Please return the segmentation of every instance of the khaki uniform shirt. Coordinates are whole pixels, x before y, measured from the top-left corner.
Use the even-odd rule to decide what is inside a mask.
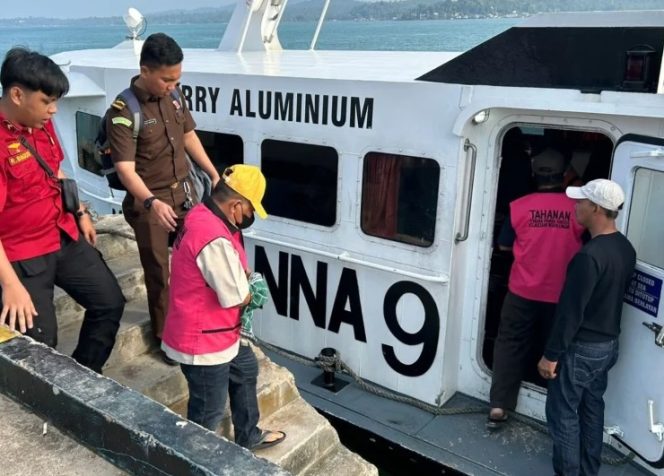
[[[132,79],[130,87],[136,96],[141,107],[143,121],[136,143],[133,139],[133,117],[128,107],[118,110],[112,107],[107,117],[106,127],[113,161],[135,161],[135,169],[150,191],[168,188],[186,178],[190,170],[185,159],[184,135],[194,129],[196,125],[184,100],[175,101],[170,94],[161,98],[155,97],[135,85],[137,76]],[[184,97],[180,90],[180,98]]]

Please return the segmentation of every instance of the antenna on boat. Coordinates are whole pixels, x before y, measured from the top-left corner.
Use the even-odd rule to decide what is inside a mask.
[[[128,9],[127,13],[123,15],[123,19],[129,31],[129,35],[127,38],[132,40],[136,40],[140,39],[140,35],[144,33],[147,27],[147,22],[143,15],[136,9],[132,7]]]

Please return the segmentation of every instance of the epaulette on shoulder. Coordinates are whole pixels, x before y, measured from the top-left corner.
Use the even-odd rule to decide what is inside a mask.
[[[111,107],[119,111],[123,110],[126,106],[126,103],[120,98],[116,98],[114,102],[111,105]]]

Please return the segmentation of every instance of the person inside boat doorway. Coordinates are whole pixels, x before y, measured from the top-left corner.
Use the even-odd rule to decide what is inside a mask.
[[[268,217],[261,203],[266,187],[266,180],[258,167],[238,164],[225,169],[221,180],[214,189],[211,197],[194,207],[187,216],[173,246],[171,288],[168,313],[163,334],[162,347],[166,354],[180,365],[189,387],[187,418],[215,432],[223,419],[226,396],[229,394],[235,441],[238,445],[251,449],[261,449],[276,445],[286,438],[285,432],[261,430],[257,426],[259,419],[257,388],[258,363],[249,342],[241,336],[241,330],[250,331],[250,324],[244,318],[243,309],[263,306],[267,297],[267,286],[261,276],[250,272],[242,238],[242,230],[252,225],[255,213],[263,219]]]
[[[624,295],[635,268],[637,254],[628,239],[617,230],[615,220],[626,196],[619,184],[606,179],[596,179],[581,187],[567,187],[566,195],[575,200],[575,216],[577,221],[590,232],[591,238],[573,258],[567,269],[565,282],[555,314],[554,325],[543,355],[538,365],[539,374],[549,381],[546,405],[547,424],[553,441],[553,465],[556,475],[598,475],[603,441],[604,409],[603,395],[608,385],[608,373],[618,359],[618,342]]]
[[[61,68],[46,56],[20,48],[13,48],[6,55],[0,71],[0,81],[3,93],[0,99],[0,226],[0,296],[2,300],[0,322],[52,347],[57,345],[57,323],[53,298],[55,284],[64,290],[86,309],[78,343],[72,356],[76,361],[100,373],[112,350],[125,304],[125,300],[117,281],[94,246],[97,237],[90,215],[84,206],[66,211],[59,181],[65,177],[60,168],[64,155],[51,120],[57,109],[57,100],[68,92],[69,83]]]
[[[537,185],[537,191],[526,195],[511,202],[508,216],[504,223],[498,239],[498,246],[503,250],[513,250],[514,261],[509,274],[508,291],[502,306],[500,323],[494,349],[492,382],[490,392],[490,410],[486,425],[489,430],[499,429],[508,419],[508,411],[513,411],[516,407],[519,388],[528,364],[538,323],[550,328],[558,299],[562,288],[567,266],[574,255],[581,247],[584,229],[574,218],[574,201],[566,196],[562,189],[565,160],[563,154],[551,146],[531,158],[531,170]]]
[[[134,118],[123,100],[119,98],[114,102],[107,115],[106,128],[113,161],[120,180],[127,190],[122,207],[125,218],[135,232],[141,263],[143,267],[153,334],[157,340],[161,339],[168,303],[169,281],[169,248],[183,222],[184,216],[196,200],[192,185],[188,179],[189,169],[185,152],[210,176],[213,187],[219,180],[219,174],[213,166],[194,129],[196,125],[184,100],[174,100],[173,92],[177,89],[179,97],[183,97],[178,87],[182,70],[183,52],[179,45],[170,37],[162,33],[154,33],[145,40],[140,55],[140,73],[131,80],[130,88],[138,100],[143,120],[137,140],[133,136]],[[162,353],[163,360],[170,365],[177,364]]]

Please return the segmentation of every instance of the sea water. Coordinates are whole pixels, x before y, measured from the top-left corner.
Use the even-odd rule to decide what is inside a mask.
[[[329,21],[323,25],[316,49],[341,50],[445,51],[465,51],[520,22],[517,18],[498,19],[446,20],[400,21]],[[94,24],[60,25],[56,23],[49,25],[35,25],[28,22],[18,23],[0,28],[0,50],[2,54],[11,47],[19,45],[50,55],[58,52],[94,48],[108,48],[120,43],[126,37],[127,31],[124,26]],[[227,23],[175,24],[149,24],[145,35],[156,32],[164,32],[176,39],[184,48],[214,48],[218,46]],[[280,25],[279,37],[283,47],[287,49],[308,49],[316,26],[315,22],[284,22]]]

